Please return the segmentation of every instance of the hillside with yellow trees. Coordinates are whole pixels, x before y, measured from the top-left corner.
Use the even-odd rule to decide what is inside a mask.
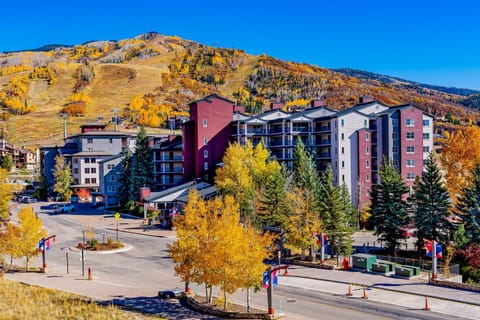
[[[360,97],[369,94],[386,105],[412,103],[437,117],[446,117],[457,122],[476,122],[480,119],[474,97],[479,93],[472,90],[443,90],[452,88],[433,87],[390,77],[358,72],[346,69],[336,71],[311,65],[284,61],[264,55],[251,55],[239,49],[212,47],[173,36],[166,36],[155,33],[146,33],[133,38],[117,41],[97,41],[74,46],[50,46],[43,49],[0,54],[0,80],[1,134],[13,143],[29,146],[47,143],[60,143],[63,137],[63,119],[60,114],[67,113],[67,134],[77,133],[81,124],[101,121],[111,126],[114,108],[117,115],[125,119],[123,128],[138,125],[161,129],[165,127],[168,118],[188,116],[188,103],[211,93],[217,93],[245,105],[248,112],[257,113],[267,109],[272,101],[282,101],[288,106],[303,108],[311,98],[323,99],[329,107],[339,110],[356,104]]]

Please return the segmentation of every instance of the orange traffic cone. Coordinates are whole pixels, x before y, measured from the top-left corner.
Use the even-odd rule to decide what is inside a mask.
[[[428,296],[425,296],[425,306],[424,310],[426,311],[430,311],[430,309],[428,303]]]
[[[288,276],[289,275],[288,272],[288,267],[286,267],[285,270],[284,276]]]
[[[347,296],[352,296],[351,284],[349,284],[348,289]]]
[[[364,286],[363,291],[363,297],[362,298],[364,299],[368,299],[368,297],[366,293],[366,289]]]

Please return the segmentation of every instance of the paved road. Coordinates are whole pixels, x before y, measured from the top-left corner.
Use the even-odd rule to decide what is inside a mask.
[[[119,222],[119,239],[132,249],[120,253],[105,255],[88,253],[85,268],[92,267],[93,281],[86,280],[86,274],[82,276],[80,257],[78,253],[69,249],[82,240],[84,230],[87,226],[94,227],[98,239],[106,233],[105,237],[116,237],[116,220],[112,217],[106,217],[100,212],[53,215],[48,208],[38,205],[35,209],[47,228],[57,233],[57,241],[47,253],[47,262],[50,270],[46,275],[32,274],[8,274],[7,278],[78,293],[93,297],[98,300],[113,300],[117,303],[139,306],[148,311],[172,318],[185,319],[209,318],[179,306],[177,301],[160,302],[156,298],[157,290],[184,287],[178,278],[172,277],[172,264],[166,253],[167,244],[174,239],[174,233],[154,227],[144,226],[141,220],[123,217]],[[321,294],[339,298],[347,306],[362,301],[363,289],[360,285],[366,286],[369,307],[379,308],[384,304],[396,305],[398,310],[410,313],[420,311],[425,306],[425,296],[429,296],[428,303],[433,312],[428,314],[433,318],[437,317],[433,311],[452,319],[454,315],[467,319],[477,319],[480,312],[480,294],[464,291],[430,286],[423,280],[405,280],[357,272],[334,271],[297,267],[290,267],[290,276],[280,278],[280,284],[276,291],[275,309],[284,312],[288,319],[303,319],[314,318],[304,309],[309,308],[320,308],[333,309],[331,306],[320,306]],[[252,306],[265,310],[266,298],[264,289],[259,293],[252,295]],[[231,297],[234,302],[245,304],[245,292],[241,292]],[[350,283],[354,284],[352,287],[353,297],[344,300]],[[69,251],[69,274],[66,274],[66,255]],[[396,318],[393,308],[388,318]],[[427,311],[413,318],[421,319]],[[299,296],[304,297],[303,301],[298,301]],[[40,266],[41,260],[37,260],[36,264]],[[194,288],[200,293],[201,288]]]

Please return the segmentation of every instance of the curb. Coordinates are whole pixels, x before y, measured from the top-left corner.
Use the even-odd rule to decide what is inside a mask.
[[[132,246],[127,244],[124,244],[123,243],[124,247],[117,249],[110,250],[94,251],[85,250],[86,253],[87,251],[89,255],[92,254],[98,255],[107,254],[113,254],[118,253],[125,252],[133,248]],[[81,250],[76,247],[73,246],[68,248],[70,251],[77,252],[81,252]]]
[[[398,290],[380,287],[373,285],[367,285],[359,283],[352,282],[348,282],[337,280],[325,279],[313,277],[305,276],[290,275],[287,277],[294,277],[307,279],[325,281],[334,283],[338,283],[347,285],[351,285],[363,287],[374,288],[378,290],[382,290],[391,292],[407,294],[422,297],[426,295],[402,290]],[[480,306],[480,303],[471,302],[450,298],[440,297],[435,295],[429,294],[428,297],[441,300],[465,304],[475,306]]]

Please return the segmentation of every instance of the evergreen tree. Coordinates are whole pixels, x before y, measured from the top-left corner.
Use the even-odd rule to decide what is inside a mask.
[[[433,240],[445,244],[450,237],[450,233],[452,226],[448,220],[450,207],[449,195],[443,182],[441,174],[435,158],[434,153],[430,153],[424,164],[425,168],[420,179],[415,187],[415,215],[414,219],[417,230],[417,248],[419,251],[424,248],[424,243],[423,239]]]
[[[406,227],[409,222],[409,218],[407,212],[408,205],[403,198],[408,191],[408,188],[403,181],[401,177],[396,171],[395,167],[384,158],[382,165],[379,170],[380,182],[372,186],[371,201],[371,209],[370,223],[375,229],[375,235],[378,235],[380,240],[387,242],[389,252],[394,255],[400,239],[405,239],[401,229]]]
[[[480,163],[479,161],[471,171],[471,175],[467,187],[461,191],[461,194],[457,198],[457,203],[455,212],[462,218],[466,235],[470,241],[474,240],[478,242],[480,238]]]
[[[146,131],[144,126],[142,126],[139,132],[135,147],[135,152],[134,156],[135,160],[135,176],[134,183],[136,192],[139,193],[139,189],[142,187],[146,187],[153,188],[153,163],[152,156]],[[138,199],[138,195],[134,198]]]
[[[128,201],[136,199],[137,193],[135,189],[134,181],[135,173],[135,164],[133,156],[129,148],[126,148],[123,154],[123,158],[121,163],[122,173],[120,180],[121,184],[119,192],[120,201],[124,206]]]
[[[296,186],[306,191],[316,193],[317,190],[318,176],[315,164],[313,159],[308,153],[305,149],[305,147],[300,137],[298,137],[297,142],[294,149],[293,159],[293,163],[294,181]]]
[[[350,221],[353,207],[347,189],[346,192],[346,199],[344,187],[335,187],[333,184],[333,174],[331,166],[328,166],[327,170],[321,175],[321,183],[319,189],[319,193],[318,200],[320,212],[323,221],[324,231],[328,234],[330,241],[330,245],[337,258],[339,254],[346,255],[350,254],[353,242],[352,237],[354,229],[353,228]]]
[[[280,170],[277,170],[268,177],[265,186],[264,193],[260,196],[257,213],[257,220],[260,225],[263,225],[277,227],[282,227],[284,223],[285,219],[289,212],[287,199],[286,198],[286,173],[284,169]]]
[[[11,157],[7,153],[2,159],[0,165],[1,168],[5,169],[9,172],[10,172],[13,166],[13,162]]]
[[[340,194],[343,207],[347,217],[348,224],[352,229],[353,230],[357,228],[359,224],[359,221],[358,212],[355,208],[352,203],[351,197],[346,184],[344,182],[340,187]]]

